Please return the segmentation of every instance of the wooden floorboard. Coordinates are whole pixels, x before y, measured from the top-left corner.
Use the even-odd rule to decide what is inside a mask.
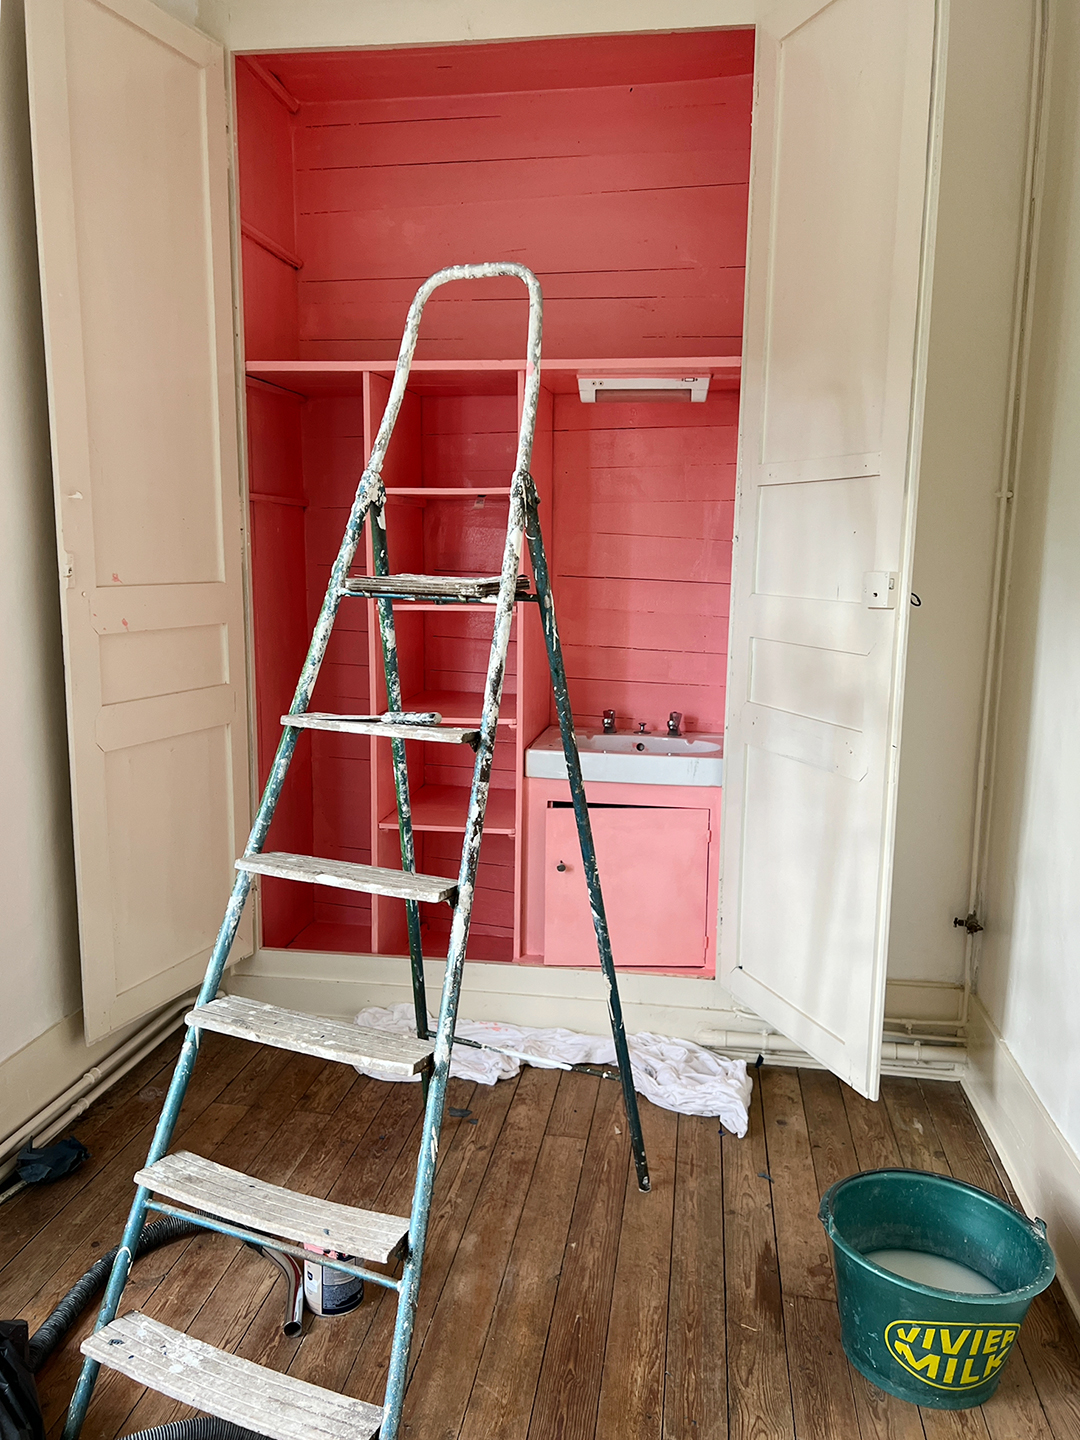
[[[496,1434],[525,1435],[528,1429],[562,1269],[562,1262],[583,1164],[588,1134],[553,1134],[548,1131],[543,1140],[488,1329],[460,1432],[461,1440],[488,1440]]]
[[[556,1071],[528,1070],[522,1074],[446,1278],[432,1319],[430,1336],[416,1363],[403,1428],[404,1435],[436,1440],[459,1435],[508,1262],[531,1184],[559,1079]]]
[[[617,1087],[608,1082],[598,1092],[546,1346],[528,1432],[529,1439],[591,1440],[596,1434],[596,1421],[629,1164],[626,1124]]]
[[[766,1146],[760,1083],[756,1083],[751,1101],[749,1131],[742,1140],[726,1134],[722,1139],[728,1419],[730,1440],[794,1440],[795,1433],[772,1193]]]
[[[627,1440],[651,1440],[661,1432],[664,1400],[668,1320],[671,1286],[678,1116],[652,1106],[643,1110],[642,1121],[650,1168],[651,1191],[640,1191],[634,1165],[628,1167],[623,1205],[623,1216],[607,1329],[596,1431],[598,1435],[618,1435]]]
[[[663,1440],[682,1440],[689,1435],[699,1440],[723,1440],[727,1433],[727,1344],[725,1310],[723,1169],[718,1123],[712,1118],[679,1116],[674,1187],[671,1269],[667,1319]]]
[[[721,1134],[717,1120],[671,1114],[641,1102],[654,1190],[638,1192],[618,1086],[592,1077],[534,1070],[491,1088],[453,1080],[441,1146],[402,1435],[418,1440],[1080,1440],[1080,1352],[1059,1286],[1035,1301],[995,1397],[978,1411],[918,1409],[883,1393],[851,1368],[843,1355],[831,1257],[817,1214],[821,1193],[855,1170],[901,1165],[951,1174],[1015,1201],[1009,1181],[956,1084],[886,1078],[880,1102],[870,1103],[824,1072],[765,1068],[755,1073],[750,1132],[743,1140]],[[420,1135],[421,1087],[362,1079],[345,1067],[208,1034],[173,1145],[318,1197],[407,1214]],[[284,1283],[275,1266],[227,1237],[201,1233],[138,1260],[122,1308],[145,1311],[211,1344],[358,1398],[381,1402],[394,1316],[394,1293],[370,1284],[361,1307],[338,1319],[307,1318],[302,1338],[283,1336]],[[173,1036],[97,1103],[76,1127],[93,1158],[57,1185],[23,1192],[0,1211],[0,1312],[39,1324],[71,1283],[118,1238],[179,1046]],[[102,1372],[83,1436],[105,1440],[191,1413],[113,1372]],[[80,1362],[77,1345],[94,1323],[91,1309],[38,1378],[48,1436],[56,1440]]]

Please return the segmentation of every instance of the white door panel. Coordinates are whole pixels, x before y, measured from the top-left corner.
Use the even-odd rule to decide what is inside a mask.
[[[770,8],[759,22],[737,516],[726,742],[722,973],[730,991],[866,1095],[877,1095],[906,609],[867,607],[867,575],[893,575],[896,596],[906,595],[911,557],[919,383],[920,305],[927,264],[923,245],[935,14],[934,0],[791,2]]]
[[[62,596],[86,1034],[93,1041],[193,986],[202,974],[228,894],[249,810],[240,502],[238,485],[228,211],[224,60],[220,47],[144,0],[27,0],[27,22],[35,173],[59,540],[66,575]],[[250,925],[237,941],[236,956],[250,950]]]

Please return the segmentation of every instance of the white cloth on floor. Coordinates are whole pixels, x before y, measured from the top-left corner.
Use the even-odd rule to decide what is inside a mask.
[[[644,1032],[627,1036],[636,1090],[656,1105],[682,1114],[718,1117],[724,1128],[740,1137],[746,1134],[752,1084],[744,1061],[726,1059],[692,1042]],[[541,1029],[498,1023],[458,1019],[456,1035],[508,1053],[455,1045],[451,1060],[451,1076],[489,1085],[518,1074],[522,1063],[546,1067],[580,1063],[612,1066],[615,1062],[614,1041],[609,1037],[589,1036],[561,1028]],[[401,1003],[388,1008],[371,1007],[356,1015],[357,1025],[403,1034],[415,1034],[415,1015],[411,1003]],[[359,1072],[386,1079],[386,1075],[357,1066]],[[429,1029],[434,1032],[435,1020],[429,1017]]]

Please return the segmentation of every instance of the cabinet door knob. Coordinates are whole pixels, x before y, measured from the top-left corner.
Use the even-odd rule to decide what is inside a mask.
[[[556,867],[557,871],[561,872],[565,872],[567,868],[566,864],[560,860]]]

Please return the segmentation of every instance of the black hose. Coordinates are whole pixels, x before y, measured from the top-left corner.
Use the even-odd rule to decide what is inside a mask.
[[[210,1415],[200,1415],[192,1418],[175,1421],[125,1436],[123,1440],[266,1440],[261,1435]]]
[[[100,1258],[69,1290],[29,1341],[29,1368],[35,1375],[58,1347],[96,1293],[105,1286],[119,1247],[115,1246]],[[170,1216],[143,1228],[134,1254],[136,1259],[166,1243],[199,1233],[199,1227],[190,1222]],[[163,1440],[240,1440],[249,1432],[238,1432],[234,1435],[163,1437]]]
[[[105,1254],[75,1283],[29,1340],[29,1368],[35,1375],[58,1347],[96,1293],[105,1286],[119,1247],[115,1246]],[[267,1440],[262,1435],[213,1416],[204,1414],[133,1433],[124,1440]],[[175,1216],[169,1216],[144,1228],[136,1245],[135,1259],[167,1243],[200,1233],[199,1226]]]

